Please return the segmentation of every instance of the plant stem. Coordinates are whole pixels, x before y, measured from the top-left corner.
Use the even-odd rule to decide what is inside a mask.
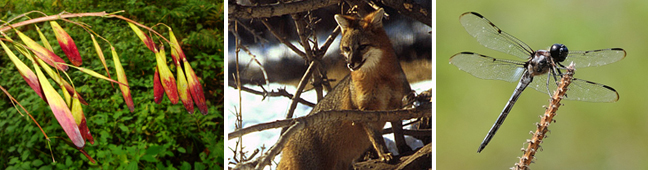
[[[551,100],[548,108],[546,108],[545,114],[541,118],[540,124],[537,124],[537,128],[531,140],[528,140],[528,147],[524,151],[523,155],[520,159],[518,163],[515,163],[514,169],[519,170],[526,170],[533,161],[535,153],[537,152],[543,139],[549,130],[548,131],[548,126],[554,121],[553,118],[556,114],[556,112],[561,105],[560,102],[564,96],[573,78],[574,71],[574,67],[573,63],[567,67],[567,72],[562,78],[560,83]]]

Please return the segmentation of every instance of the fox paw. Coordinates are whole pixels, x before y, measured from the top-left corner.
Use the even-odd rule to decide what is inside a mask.
[[[393,160],[393,156],[392,153],[383,153],[385,154],[380,154],[380,157],[381,161],[386,162],[391,162]]]

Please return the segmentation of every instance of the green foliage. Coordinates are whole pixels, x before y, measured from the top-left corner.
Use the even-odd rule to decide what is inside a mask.
[[[46,103],[28,87],[4,52],[0,52],[0,84],[8,90],[37,120],[50,138],[51,154],[47,141],[39,129],[28,116],[19,114],[5,95],[0,96],[0,168],[5,169],[182,169],[219,169],[224,166],[222,161],[224,145],[222,124],[223,54],[223,17],[222,2],[212,2],[192,0],[186,2],[172,1],[123,1],[108,2],[91,0],[70,1],[62,0],[31,1],[0,1],[0,19],[5,21],[23,13],[33,10],[38,10],[51,15],[65,11],[70,13],[103,11],[110,12],[125,10],[121,15],[151,27],[158,22],[168,24],[182,43],[182,47],[197,75],[201,78],[209,110],[209,115],[195,114],[188,114],[181,104],[171,105],[169,99],[164,99],[160,105],[153,103],[153,88],[154,56],[127,26],[126,22],[121,20],[95,17],[70,19],[92,25],[91,29],[108,39],[117,50],[126,73],[135,105],[135,113],[130,113],[118,88],[113,88],[110,83],[73,70],[68,72],[79,93],[88,101],[89,105],[84,107],[88,125],[95,140],[95,144],[86,144],[85,151],[98,162],[93,165],[88,159],[75,149],[54,117]],[[83,67],[105,74],[104,69],[94,50],[90,37],[86,31],[76,25],[65,22],[59,22],[74,39],[83,58]],[[55,40],[50,24],[38,23],[58,55],[67,60]],[[116,79],[108,45],[103,41],[98,41],[104,51],[111,76]],[[38,37],[32,25],[19,28],[30,37]],[[153,28],[167,37],[166,28],[157,26]],[[22,56],[18,56],[26,63],[31,64]],[[41,17],[37,13],[30,17]],[[175,73],[175,66],[171,66],[171,70]]]

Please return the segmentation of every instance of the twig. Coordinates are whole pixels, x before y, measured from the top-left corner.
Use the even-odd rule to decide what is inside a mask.
[[[531,140],[528,140],[528,147],[522,151],[524,151],[524,153],[517,164],[516,162],[514,169],[519,170],[524,170],[528,169],[529,165],[533,162],[534,156],[540,146],[540,144],[548,131],[548,127],[553,120],[554,122],[553,118],[556,114],[556,112],[561,105],[560,102],[564,96],[573,78],[574,70],[574,65],[572,62],[567,68],[566,74],[562,77],[561,81],[550,102],[550,106],[546,110],[544,116],[543,115],[539,124],[537,124],[537,129],[533,136]]]
[[[261,95],[265,98],[267,96],[275,97],[277,96],[281,96],[286,97],[290,99],[292,99],[294,96],[286,91],[285,89],[277,89],[279,90],[275,92],[274,90],[269,92],[268,92],[265,90],[263,90],[263,92],[252,89],[244,86],[240,86],[241,90],[254,94]],[[310,107],[314,107],[315,105],[315,103],[309,102],[302,98],[298,98],[300,99],[297,99],[299,103],[306,105]],[[231,87],[236,88],[240,87],[235,83],[231,83],[231,82],[227,84]]]
[[[305,20],[305,16],[310,14],[297,13],[292,15],[298,35],[301,41],[301,44],[305,50],[306,56],[308,62],[315,61],[319,61],[322,56],[313,56],[313,50],[310,45],[309,38],[313,35],[312,31],[308,31],[307,28],[308,23]],[[319,74],[321,69],[319,65],[315,65],[314,69],[315,69],[312,73],[312,84],[315,90],[318,102],[324,97],[321,84],[322,80],[322,76]]]
[[[416,20],[431,27],[432,25],[432,20],[430,8],[423,8],[423,7],[412,0],[373,0],[375,1],[379,1],[384,4],[384,5],[397,10],[397,11],[403,15],[407,16]]]
[[[431,138],[432,133],[431,129],[421,129],[413,130],[403,129],[402,132],[404,135],[415,136],[430,136]],[[391,128],[390,128],[382,131],[382,134],[386,134],[393,133],[393,129]]]
[[[251,58],[249,62],[247,63],[250,63],[253,61],[258,65],[264,77],[265,83],[268,84],[269,84],[268,76],[264,66],[261,63],[257,58],[256,55],[252,54],[249,49],[244,46],[241,45],[237,48],[243,49]],[[249,67],[249,64],[246,67],[246,68]]]
[[[14,106],[14,108],[16,104],[22,108],[22,109],[34,122],[39,128],[44,135],[47,140],[50,141],[50,139],[44,131],[40,125],[28,111],[11,95],[10,95],[8,91],[1,86],[0,87],[0,88],[8,97]],[[22,114],[18,108],[16,108],[17,111]]]
[[[291,43],[286,40],[285,37],[280,36],[273,28],[271,24],[268,23],[266,19],[261,19],[262,22],[270,32],[273,36],[275,36],[278,40],[289,48],[298,55],[302,57],[305,61],[306,59],[306,54],[300,50]]]
[[[261,34],[257,32],[252,28],[244,24],[239,19],[235,19],[239,25],[240,25],[246,30],[251,33],[254,38],[254,41],[257,42],[257,38],[260,42],[261,43],[265,43],[270,42],[264,38],[260,35]]]
[[[237,113],[236,114],[236,127],[237,129],[242,128],[242,100],[240,86],[241,88],[240,77],[240,69],[238,64],[239,62],[240,42],[240,37],[236,36],[235,35],[236,47],[235,53],[236,57],[236,79],[238,88],[237,89],[239,97],[239,109]],[[236,149],[241,149],[238,151],[243,152],[242,139],[243,138],[238,138],[238,144]],[[234,33],[238,32],[238,27],[236,22],[238,22],[239,21],[234,21]],[[244,155],[245,154],[241,153],[239,161],[244,159]]]

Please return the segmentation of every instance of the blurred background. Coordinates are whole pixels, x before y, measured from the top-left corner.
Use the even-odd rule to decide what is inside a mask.
[[[134,33],[123,20],[97,17],[73,18],[69,20],[87,23],[96,32],[110,41],[119,55],[129,83],[136,112],[130,113],[125,104],[120,89],[111,87],[110,82],[92,77],[73,69],[68,72],[79,93],[88,101],[89,105],[83,107],[89,129],[95,140],[95,144],[87,144],[84,149],[98,162],[94,165],[72,145],[47,104],[26,84],[4,51],[0,49],[0,83],[36,118],[51,140],[51,154],[47,141],[39,129],[28,116],[19,114],[4,93],[0,94],[0,169],[191,169],[220,169],[223,165],[223,115],[222,111],[223,91],[223,0],[208,1],[200,0],[177,1],[157,0],[108,1],[85,0],[0,0],[0,20],[6,21],[34,9],[53,16],[64,11],[70,13],[98,12],[103,11],[109,13],[125,10],[118,14],[150,27],[158,23],[164,23],[172,28],[187,58],[201,82],[209,112],[208,116],[198,113],[188,114],[182,104],[171,104],[166,96],[160,104],[155,104],[153,97],[153,77],[155,65],[155,56]],[[63,21],[57,21],[74,39],[83,60],[83,67],[105,74],[104,69],[87,32],[79,26]],[[67,60],[56,40],[49,23],[37,23],[58,55]],[[117,79],[108,43],[97,38],[103,50],[112,78]],[[40,42],[34,26],[30,25],[17,28],[27,35]],[[156,30],[168,38],[168,29],[157,25]],[[24,56],[17,56],[31,67]],[[43,15],[32,13],[30,17],[35,18]],[[18,39],[11,30],[8,35]],[[175,76],[175,66],[169,66]],[[12,23],[25,20],[19,19]]]
[[[576,71],[575,77],[611,86],[618,91],[620,98],[617,103],[594,103],[578,101],[564,101],[555,118],[557,122],[548,127],[550,132],[543,142],[541,151],[537,153],[532,169],[648,169],[648,136],[648,107],[647,88],[648,80],[644,74],[648,72],[647,48],[648,44],[648,1],[539,1],[535,2],[498,0],[480,1],[459,0],[455,1],[436,1],[436,24],[437,97],[436,122],[437,131],[436,169],[506,169],[513,167],[523,153],[520,149],[526,146],[525,141],[531,138],[530,131],[535,131],[535,123],[539,122],[549,99],[547,95],[531,89],[525,90],[498,132],[482,153],[477,153],[478,146],[494,122],[517,85],[503,81],[478,79],[449,63],[449,58],[458,52],[469,51],[497,58],[518,60],[517,57],[483,47],[465,31],[458,19],[462,13],[472,11],[480,13],[504,31],[518,38],[536,50],[549,48],[554,43],[563,43],[571,50],[591,50],[618,47],[627,50],[626,58],[618,62],[598,67],[583,68]]]

